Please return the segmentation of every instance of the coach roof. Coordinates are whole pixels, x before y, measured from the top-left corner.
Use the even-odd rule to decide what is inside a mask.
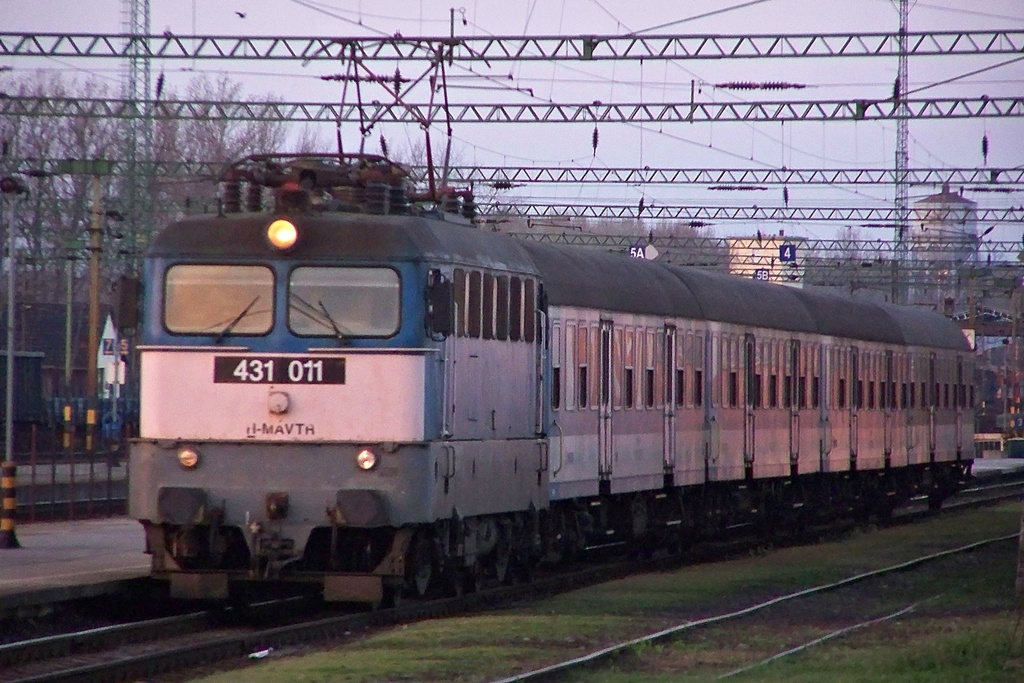
[[[695,319],[703,319],[749,327],[760,327],[901,345],[913,345],[968,350],[966,340],[954,324],[934,312],[857,300],[828,292],[794,288],[696,268],[630,258],[623,254],[584,250],[560,245],[525,243],[524,247],[537,263],[551,304]]]

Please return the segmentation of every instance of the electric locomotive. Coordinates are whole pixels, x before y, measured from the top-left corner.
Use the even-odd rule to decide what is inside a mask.
[[[147,255],[143,338],[140,347],[140,437],[131,448],[130,514],[145,526],[154,577],[168,579],[173,597],[225,598],[233,583],[287,577],[319,584],[329,600],[377,602],[407,589],[422,595],[432,583],[460,590],[491,576],[502,579],[537,553],[531,544],[511,539],[535,539],[536,513],[547,506],[546,453],[539,416],[541,340],[536,333],[540,294],[537,271],[520,244],[472,228],[468,220],[451,212],[410,210],[405,177],[400,168],[374,156],[330,159],[253,157],[226,170],[222,215],[190,218],[171,225],[156,237]],[[516,305],[521,314],[505,328],[460,347],[457,358],[447,340],[453,323],[453,263],[488,268],[490,275],[471,282],[499,305]],[[273,210],[260,212],[265,187],[274,190]],[[482,310],[475,323],[493,328],[492,313]],[[455,418],[455,394],[468,401]],[[461,213],[473,205],[456,197]]]

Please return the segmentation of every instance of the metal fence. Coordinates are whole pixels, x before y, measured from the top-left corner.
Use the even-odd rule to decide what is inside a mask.
[[[65,441],[63,433],[58,440],[44,428],[32,427],[27,450],[20,450],[13,455],[16,466],[16,516],[18,523],[41,521],[69,520],[126,514],[127,504],[127,442],[123,439],[114,441],[99,439],[94,450],[87,449],[81,436],[71,432]]]

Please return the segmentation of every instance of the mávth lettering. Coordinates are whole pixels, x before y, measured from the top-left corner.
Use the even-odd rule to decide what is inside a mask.
[[[246,427],[246,434],[247,438],[282,436],[315,436],[315,426],[310,423],[281,423],[277,424],[265,423],[254,423],[250,426]]]

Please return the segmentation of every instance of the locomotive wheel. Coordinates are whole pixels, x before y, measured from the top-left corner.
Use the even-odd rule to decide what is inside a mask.
[[[465,592],[467,582],[467,578],[463,569],[458,567],[450,567],[443,572],[442,578],[445,594],[449,597],[461,597]]]
[[[414,596],[421,598],[427,594],[434,577],[433,548],[429,538],[422,534],[418,534],[412,547],[409,577],[409,584]]]

